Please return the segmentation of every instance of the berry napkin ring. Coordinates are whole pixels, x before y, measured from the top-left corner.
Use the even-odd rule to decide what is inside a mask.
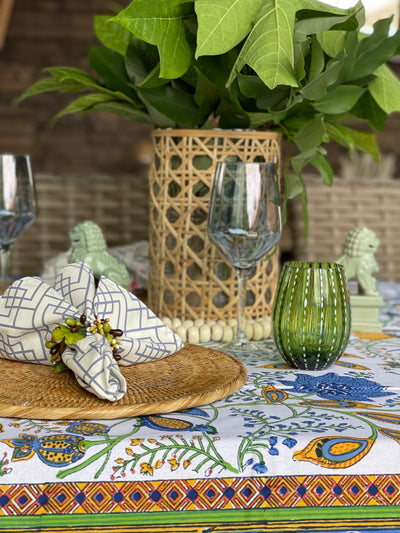
[[[62,355],[67,347],[67,345],[75,344],[85,337],[88,333],[91,334],[99,333],[105,337],[110,345],[114,359],[118,362],[122,357],[117,353],[123,331],[119,329],[112,329],[109,318],[99,319],[95,316],[88,320],[86,315],[81,315],[79,319],[70,317],[65,320],[65,324],[59,324],[53,329],[51,340],[46,342],[45,346],[50,350],[51,360],[54,365],[55,372],[61,372],[67,369],[62,359]]]
[[[11,360],[55,366],[55,370],[61,370],[66,367],[73,371],[78,382],[83,388],[99,397],[113,401],[119,400],[126,393],[126,382],[119,367],[140,363],[153,362],[177,352],[183,345],[182,340],[172,331],[140,300],[131,293],[103,276],[96,286],[93,273],[85,263],[67,265],[59,274],[53,288],[38,277],[28,277],[18,280],[11,285],[0,299],[0,357]]]

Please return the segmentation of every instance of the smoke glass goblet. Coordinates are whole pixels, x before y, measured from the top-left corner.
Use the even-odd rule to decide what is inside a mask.
[[[211,195],[208,223],[208,235],[211,241],[222,253],[236,271],[238,279],[238,323],[234,339],[222,348],[234,352],[258,350],[260,346],[248,341],[246,331],[245,307],[246,303],[246,286],[249,275],[255,265],[279,242],[281,235],[281,204],[276,163],[266,163],[234,161],[217,162]]]
[[[37,213],[37,208],[33,174],[29,155],[0,154],[0,247],[1,279],[3,290],[8,286],[10,249],[18,238],[35,220]]]

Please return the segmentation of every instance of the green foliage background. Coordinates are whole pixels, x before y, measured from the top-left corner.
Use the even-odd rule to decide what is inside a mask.
[[[385,63],[400,51],[400,33],[389,34],[390,18],[376,22],[372,35],[360,32],[366,16],[361,2],[349,10],[332,7],[315,0],[133,0],[130,5],[113,16],[99,15],[95,17],[95,32],[102,45],[89,48],[88,58],[95,77],[73,67],[51,67],[46,70],[49,75],[29,88],[18,100],[43,92],[83,93],[57,114],[56,119],[68,114],[102,110],[159,127],[188,128],[247,128],[278,131],[296,148],[286,175],[285,200],[302,193],[305,206],[306,198],[301,173],[307,163],[313,164],[327,184],[332,184],[333,171],[326,157],[325,143],[334,141],[351,150],[357,149],[379,158],[374,132],[382,130],[388,114],[400,110],[400,82]],[[369,129],[356,129],[354,123],[368,125]]]

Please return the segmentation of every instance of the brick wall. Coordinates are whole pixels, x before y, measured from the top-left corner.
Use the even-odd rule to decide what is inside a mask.
[[[68,95],[46,94],[29,99],[17,106],[12,105],[12,100],[43,75],[42,69],[49,66],[64,65],[90,70],[87,58],[87,49],[92,44],[98,44],[93,29],[93,16],[98,13],[109,13],[112,2],[107,0],[15,0],[6,41],[0,52],[0,152],[31,153],[34,170],[38,172],[92,174],[98,172],[110,174],[134,173],[135,177],[142,175],[146,179],[147,167],[139,163],[140,156],[145,154],[150,130],[148,126],[134,123],[128,120],[105,113],[95,113],[84,115],[63,117],[54,127],[49,128],[48,120],[72,98]],[[396,176],[400,176],[400,145],[398,141],[400,125],[400,114],[395,114],[388,119],[384,132],[378,134],[378,142],[382,153],[395,153],[397,162]],[[340,159],[345,151],[334,145],[329,147],[329,157],[336,173],[340,172]],[[390,66],[400,76],[400,62],[394,61]],[[120,0],[119,5],[124,6],[129,4],[129,0]]]
[[[71,95],[45,94],[27,100],[15,107],[12,101],[37,79],[44,76],[42,69],[49,66],[66,65],[90,70],[86,54],[89,46],[98,43],[93,30],[93,16],[97,13],[109,13],[111,2],[107,0],[15,0],[5,45],[0,52],[0,152],[31,153],[34,170],[53,172],[101,172],[112,173],[137,172],[143,170],[137,163],[135,146],[148,137],[149,127],[122,118],[99,112],[86,115],[65,117],[50,129],[48,119],[71,100]],[[120,5],[128,5],[128,1],[120,1]]]
[[[147,125],[136,124],[126,119],[99,112],[86,115],[64,117],[51,129],[48,125],[49,118],[72,99],[69,95],[47,94],[28,99],[17,107],[12,105],[12,100],[43,75],[42,68],[55,65],[67,65],[90,70],[86,55],[89,45],[98,43],[92,27],[94,13],[110,13],[111,0],[15,0],[13,12],[5,45],[0,52],[0,152],[31,153],[34,167],[40,171],[61,172],[65,171],[113,173],[117,172],[144,171],[137,161],[142,151],[142,141],[147,140],[150,129]],[[384,132],[377,137],[382,153],[389,152],[400,155],[400,146],[397,139],[400,121],[399,114],[389,118]],[[330,157],[335,170],[339,171],[339,158],[344,151],[333,146],[330,150]],[[400,75],[400,63],[392,62],[392,68]],[[120,0],[119,5],[124,6],[129,4],[129,0]],[[400,168],[396,173],[400,177]]]

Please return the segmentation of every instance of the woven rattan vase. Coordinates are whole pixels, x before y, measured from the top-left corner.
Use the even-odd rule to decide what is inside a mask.
[[[158,316],[181,319],[226,320],[237,317],[237,278],[234,269],[226,263],[215,247],[207,238],[207,221],[211,188],[216,162],[234,156],[243,161],[253,161],[258,158],[268,161],[280,162],[281,138],[279,133],[247,131],[205,130],[157,130],[152,133],[154,154],[150,172],[150,233],[149,306]],[[279,268],[277,253],[269,261],[261,260],[247,286],[246,315],[247,319],[256,319],[271,315]]]

